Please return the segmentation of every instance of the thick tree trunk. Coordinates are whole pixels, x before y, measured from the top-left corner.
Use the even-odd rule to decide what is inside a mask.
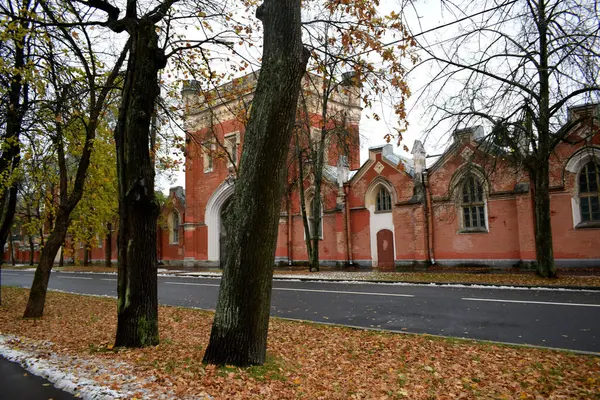
[[[554,259],[552,237],[552,230],[550,210],[549,178],[548,163],[542,162],[531,176],[534,184],[534,204],[535,226],[536,264],[536,270],[538,275],[547,278],[556,278],[557,276]]]
[[[48,284],[55,257],[65,239],[69,221],[69,213],[63,207],[58,210],[54,228],[41,252],[40,259],[33,280],[27,305],[24,314],[24,318],[39,318],[43,316]]]
[[[544,0],[540,0],[537,5],[538,18],[536,24],[538,30],[540,51],[538,72],[539,80],[539,110],[537,161],[534,170],[530,171],[530,176],[534,176],[535,200],[535,232],[537,272],[541,277],[553,278],[557,276],[554,259],[552,236],[550,208],[549,179],[549,160],[552,149],[550,145],[550,112],[549,108],[550,98],[550,90],[548,42],[548,21],[546,11],[547,4]]]
[[[11,237],[8,242],[9,246],[9,251],[10,261],[12,266],[15,266],[16,263],[14,253],[14,243]]]
[[[108,222],[107,227],[107,231],[105,243],[105,266],[107,267],[111,267],[112,265],[112,224]]]
[[[262,20],[264,27],[263,63],[252,105],[235,191],[226,221],[230,242],[209,344],[204,357],[205,362],[219,365],[228,364],[243,366],[263,364],[265,360],[276,238],[286,170],[286,163],[295,117],[301,79],[305,72],[308,54],[302,47],[300,0],[267,0],[257,9],[257,17]]]
[[[142,18],[131,33],[131,48],[118,124],[115,134],[117,153],[119,188],[119,211],[120,217],[118,239],[118,319],[115,346],[140,347],[159,344],[158,322],[156,238],[157,221],[159,206],[154,193],[154,172],[149,145],[151,119],[159,91],[158,80],[159,70],[165,67],[165,55],[158,46],[158,39],[154,24]]]

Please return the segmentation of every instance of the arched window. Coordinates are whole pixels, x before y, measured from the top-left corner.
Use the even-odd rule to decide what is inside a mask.
[[[487,228],[485,204],[485,195],[481,181],[475,175],[469,175],[463,179],[461,200],[462,220],[462,229],[470,231],[485,231]]]
[[[600,193],[599,189],[600,185],[600,165],[594,161],[589,161],[581,170],[579,176],[579,198],[581,217],[581,222],[600,222]]]
[[[391,211],[392,209],[392,205],[391,196],[389,192],[383,187],[381,187],[378,192],[377,196],[376,205],[376,211],[380,212],[383,211]]]
[[[179,237],[180,221],[179,214],[177,211],[173,211],[171,215],[170,228],[170,242],[171,244],[175,244],[179,243]]]

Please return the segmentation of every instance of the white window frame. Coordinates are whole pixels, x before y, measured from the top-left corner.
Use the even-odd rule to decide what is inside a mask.
[[[596,165],[599,170],[600,168],[600,160],[590,157],[580,167],[575,179],[576,179],[575,186],[576,184],[576,210],[574,210],[577,215],[578,220],[575,227],[600,227],[600,220],[595,220],[583,221],[583,218],[581,210],[581,203],[582,195],[580,183],[580,178],[582,173],[586,166],[592,163]],[[600,193],[600,188],[596,188],[599,190],[597,192],[585,192],[593,195],[587,197],[594,197],[593,194],[596,193],[599,198],[598,193]]]
[[[389,190],[383,185],[379,185],[376,195],[375,200],[375,212],[378,213],[387,213],[392,212],[393,208],[393,205],[392,196]],[[387,196],[387,199],[389,199],[389,209],[387,208],[379,209],[379,197],[382,192],[383,190]]]
[[[235,162],[236,166],[239,162],[239,157],[238,152],[239,154],[240,140],[240,131],[234,132],[224,135],[224,147],[228,154],[227,166],[231,168]],[[235,138],[235,148],[232,148],[232,139]],[[231,162],[233,158],[233,163]]]
[[[595,228],[600,227],[600,224],[594,221],[582,221],[580,204],[579,177],[583,169],[589,162],[594,161],[598,164],[600,164],[600,147],[592,145],[582,148],[571,156],[565,167],[566,171],[575,174],[574,178],[575,180],[571,199],[573,226],[574,229],[589,228]]]
[[[169,244],[174,245],[179,244],[179,240],[181,224],[181,217],[179,213],[175,208],[169,215],[168,227],[169,231]],[[174,221],[176,215],[178,222],[177,226],[177,230],[175,230],[175,226]],[[174,233],[177,232],[177,235]]]
[[[459,233],[488,233],[490,228],[489,226],[488,209],[488,199],[485,181],[479,174],[474,173],[471,171],[460,178],[460,184],[457,189],[458,210],[460,225]],[[483,222],[486,226],[482,227],[480,226],[476,227],[465,227],[464,209],[467,207],[480,207],[483,206],[484,218]],[[463,192],[465,186],[472,177],[481,187],[482,199],[482,203],[476,202],[464,203]],[[477,214],[479,217],[479,212]]]
[[[216,150],[216,146],[214,142],[207,142],[202,145],[203,165],[204,173],[209,173],[213,171],[214,167],[214,161],[213,154]]]

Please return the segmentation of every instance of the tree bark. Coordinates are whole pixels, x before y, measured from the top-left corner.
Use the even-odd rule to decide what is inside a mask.
[[[112,224],[108,222],[107,227],[107,231],[105,243],[105,266],[107,267],[111,267],[112,265]]]
[[[85,243],[84,246],[83,265],[85,267],[89,266],[90,258],[90,251],[88,243]]]
[[[209,344],[204,357],[204,362],[220,365],[229,364],[238,366],[259,365],[265,362],[273,270],[273,263],[286,167],[286,161],[293,129],[301,80],[305,72],[309,54],[302,46],[300,0],[266,0],[257,10],[257,17],[263,22],[264,32],[263,62],[251,110],[234,194],[225,223],[230,234],[227,259],[224,270]]]
[[[55,223],[54,228],[41,252],[39,263],[36,269],[26,309],[24,313],[24,318],[39,318],[43,316],[48,284],[52,267],[57,253],[65,239],[67,231],[70,211],[68,211],[63,207],[59,207]]]
[[[536,265],[536,271],[538,275],[547,278],[557,278],[557,273],[554,259],[552,237],[552,228],[550,210],[549,177],[549,162],[540,162],[535,172],[529,174],[534,184],[534,205],[535,227]]]
[[[33,239],[31,235],[28,235],[28,239],[30,250],[29,265],[32,266],[34,265],[34,244]]]
[[[149,19],[141,18],[131,32],[131,47],[118,123],[115,134],[119,188],[118,279],[118,319],[115,346],[141,347],[159,344],[158,326],[157,271],[156,248],[156,234],[159,205],[155,197],[154,186],[154,170],[149,146],[151,120],[159,90],[158,79],[159,70],[165,67],[166,61],[163,51],[159,48],[155,25]]]
[[[536,169],[529,174],[534,176],[535,200],[535,217],[536,267],[538,275],[548,278],[553,278],[557,277],[554,258],[552,236],[550,208],[549,179],[549,160],[552,150],[550,146],[550,112],[549,108],[550,98],[550,86],[548,44],[548,26],[547,5],[544,0],[540,0],[538,4],[538,17],[536,22],[539,36],[539,44],[540,48],[538,73],[539,79],[539,111],[538,134],[538,147]]]

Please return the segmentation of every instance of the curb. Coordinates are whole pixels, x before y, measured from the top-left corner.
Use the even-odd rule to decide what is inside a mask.
[[[359,283],[382,284],[401,284],[427,286],[450,286],[454,285],[469,286],[481,286],[493,288],[512,288],[529,289],[533,290],[538,289],[559,289],[579,291],[600,291],[600,287],[596,286],[568,286],[564,285],[558,286],[521,285],[509,284],[473,283],[471,282],[422,282],[400,281],[378,280],[364,280],[333,278],[302,278],[282,276],[274,276],[273,279],[282,280],[292,280],[304,282],[330,282],[335,283],[348,282]],[[220,275],[204,275],[196,274],[192,275],[188,273],[175,273],[170,275],[181,277],[212,278],[220,278]]]

